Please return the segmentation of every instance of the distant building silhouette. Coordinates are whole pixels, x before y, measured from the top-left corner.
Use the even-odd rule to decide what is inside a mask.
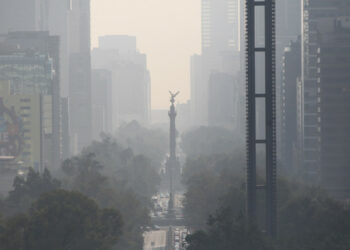
[[[301,75],[301,43],[300,39],[297,41],[292,41],[289,47],[286,47],[284,53],[282,60],[282,84],[280,93],[281,97],[280,109],[281,113],[281,158],[283,166],[288,171],[295,171],[298,163],[297,160],[298,137],[297,122],[297,84],[300,79]]]
[[[209,82],[209,113],[209,126],[218,126],[227,128],[232,129],[234,122],[234,118],[237,118],[237,110],[233,110],[237,107],[235,92],[234,86],[236,80],[232,75],[223,73],[212,73]]]
[[[69,85],[70,125],[72,141],[71,145],[73,153],[79,153],[82,148],[89,145],[91,143],[92,125],[91,109],[92,105],[91,100],[91,71],[90,42],[90,0],[72,0],[71,5],[71,9],[69,17],[69,41],[70,59],[69,63],[70,67],[69,78]]]
[[[69,101],[68,97],[64,97],[66,98],[61,98],[61,118],[62,138],[62,155],[61,159],[64,160],[68,159],[71,155],[70,146],[71,140],[70,136],[69,109]]]
[[[97,140],[100,139],[100,134],[103,133],[112,134],[112,118],[113,114],[112,109],[112,73],[108,70],[103,70],[93,69],[92,72],[92,122],[93,136],[93,140]]]
[[[125,123],[135,120],[143,124],[149,123],[150,119],[150,106],[151,101],[150,92],[151,84],[150,73],[147,67],[147,56],[138,52],[136,46],[136,37],[114,35],[112,36],[108,36],[100,37],[99,41],[100,47],[93,49],[92,56],[93,69],[109,69],[112,73],[113,108],[113,127],[115,128]]]
[[[209,124],[209,85],[211,74],[219,72],[229,74],[234,78],[238,78],[240,69],[240,51],[241,47],[240,34],[240,0],[202,0],[202,51],[201,55],[194,55],[191,59],[191,99],[192,123],[196,126]],[[238,83],[237,81],[233,81],[232,84]],[[215,84],[211,88],[215,88]]]

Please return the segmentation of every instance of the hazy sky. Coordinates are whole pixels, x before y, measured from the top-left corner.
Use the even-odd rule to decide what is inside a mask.
[[[195,53],[200,53],[201,42],[200,33],[200,0],[92,0],[92,13],[91,17],[92,25],[92,44],[95,48],[98,44],[98,36],[110,34],[117,34],[132,35],[137,37],[139,51],[148,55],[148,67],[151,73],[152,83],[152,108],[156,109],[161,108],[167,108],[169,105],[169,97],[168,90],[181,91],[178,101],[183,102],[189,99],[190,95],[190,56]]]

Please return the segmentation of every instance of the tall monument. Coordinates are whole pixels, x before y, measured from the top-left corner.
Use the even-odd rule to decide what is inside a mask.
[[[169,153],[170,151],[169,157],[167,160],[167,165],[166,163],[169,180],[169,194],[168,215],[170,217],[174,217],[174,178],[175,174],[178,169],[178,162],[176,154],[176,140],[177,134],[175,121],[177,114],[174,103],[175,103],[175,98],[179,93],[180,92],[175,93],[169,92],[171,96],[170,102],[171,102],[170,110],[168,114],[169,114],[170,122],[170,138],[169,143],[170,141]]]

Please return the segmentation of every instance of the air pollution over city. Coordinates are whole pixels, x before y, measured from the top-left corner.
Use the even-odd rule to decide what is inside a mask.
[[[350,0],[51,0],[0,0],[0,250],[313,250],[350,250]]]

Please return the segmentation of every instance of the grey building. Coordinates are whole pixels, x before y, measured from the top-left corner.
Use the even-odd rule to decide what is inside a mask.
[[[71,0],[0,0],[0,34],[7,34],[8,32],[25,31],[49,31],[51,35],[59,36],[60,42],[60,70],[61,93],[64,97],[68,95],[69,47],[68,41],[69,25],[69,14],[71,6]]]
[[[70,144],[71,140],[70,136],[69,109],[69,101],[68,97],[64,98],[61,98],[61,120],[62,148],[62,160],[68,159],[71,155],[70,148]]]
[[[59,168],[62,153],[61,148],[60,107],[60,95],[59,74],[60,70],[59,65],[59,38],[55,36],[49,36],[48,32],[14,32],[6,35],[0,35],[0,78],[4,80],[10,80],[13,93],[24,94],[38,94],[46,96],[45,103],[46,120],[49,124],[50,129],[43,131],[44,135],[46,148],[45,161],[45,165],[50,168]]]
[[[203,125],[209,125],[209,85],[212,73],[223,73],[230,74],[235,76],[234,83],[239,84],[236,80],[239,76],[240,68],[240,55],[241,45],[240,32],[241,14],[240,9],[241,2],[238,0],[202,0],[201,11],[202,9],[202,51],[201,55],[195,55],[191,57],[191,99],[192,125],[196,126]]]
[[[320,122],[321,136],[320,151],[321,185],[338,198],[350,198],[350,168],[349,164],[350,160],[350,140],[349,136],[350,126],[350,71],[350,5],[348,5],[348,15],[335,18],[330,18],[324,25],[320,35],[319,72],[319,76],[320,80],[319,85],[320,90],[319,97]]]
[[[11,78],[11,70],[21,65],[26,64],[30,65],[40,58],[49,58],[52,63],[52,74],[51,79],[47,79],[45,83],[46,88],[38,86],[34,86],[38,84],[38,79],[30,77],[31,81],[28,80],[28,85],[31,92],[34,88],[37,94],[46,94],[52,96],[52,147],[50,151],[51,156],[50,157],[49,165],[57,169],[60,165],[61,155],[61,139],[60,116],[60,82],[59,78],[60,74],[59,47],[59,38],[56,36],[50,36],[48,32],[12,32],[8,34],[0,36],[0,55],[2,55],[2,75]],[[22,73],[21,77],[15,79],[21,79],[36,73],[34,68],[21,68]],[[18,90],[19,91],[25,90],[23,88]],[[20,83],[21,81],[15,80]],[[50,70],[47,67],[46,70]]]
[[[209,114],[208,118],[209,126],[217,126],[233,129],[234,119],[237,118],[235,110],[237,98],[235,98],[235,88],[234,90],[235,83],[235,79],[232,75],[223,73],[213,73],[210,78],[209,85],[208,100],[209,98],[208,106]]]
[[[70,56],[69,63],[70,67],[69,78],[69,102],[70,108],[69,112],[70,116],[70,124],[72,143],[71,141],[72,153],[78,153],[83,148],[87,146],[91,143],[92,126],[91,125],[92,121],[91,84],[91,67],[90,44],[90,0],[72,0],[71,5],[71,9],[69,17],[69,44]]]
[[[202,30],[202,49],[203,53],[206,49],[213,50],[217,52],[234,50],[239,52],[240,48],[240,0],[201,0]]]
[[[281,159],[284,168],[291,172],[296,171],[297,163],[297,153],[298,143],[297,139],[298,135],[297,128],[297,83],[301,76],[301,41],[300,40],[290,42],[290,46],[286,47],[284,53],[282,60],[282,74],[281,101],[281,105],[280,109],[281,113]]]
[[[0,33],[6,33],[16,31],[37,31],[44,30],[45,25],[46,13],[46,4],[44,0],[0,0]]]
[[[349,43],[349,30],[350,2],[346,0],[311,0],[303,2],[303,14],[302,59],[303,68],[302,72],[300,98],[301,113],[298,126],[301,134],[301,164],[305,174],[306,180],[321,184],[336,195],[349,194],[348,180],[349,170],[347,165],[349,153],[346,151],[349,147],[347,140],[349,119],[347,114],[348,106],[347,89],[350,78],[348,73]]]
[[[151,83],[150,73],[147,67],[147,59],[146,55],[139,53],[136,47],[136,37],[113,35],[115,36],[106,36],[99,39],[100,47],[92,50],[92,64],[94,69],[107,69],[112,72],[113,92],[113,127],[115,128],[124,123],[135,120],[146,125],[150,121],[151,97],[150,93]]]
[[[112,117],[113,113],[112,100],[112,74],[109,70],[99,69],[93,69],[92,72],[92,94],[93,92],[92,101],[92,122],[93,136],[93,140],[98,140],[101,133],[110,134],[113,132],[112,127]]]
[[[74,117],[71,120],[72,149],[76,153],[84,146],[90,144],[91,124],[91,98],[88,93],[91,89],[90,82],[90,4],[90,0],[0,0],[0,6],[6,6],[6,8],[0,8],[0,33],[20,31],[49,31],[50,35],[54,35],[59,37],[59,72],[60,89],[61,97],[70,97],[70,114]],[[80,112],[78,105],[84,105],[84,110],[79,117]],[[84,82],[84,87],[79,92],[78,88],[82,86],[78,82]]]

